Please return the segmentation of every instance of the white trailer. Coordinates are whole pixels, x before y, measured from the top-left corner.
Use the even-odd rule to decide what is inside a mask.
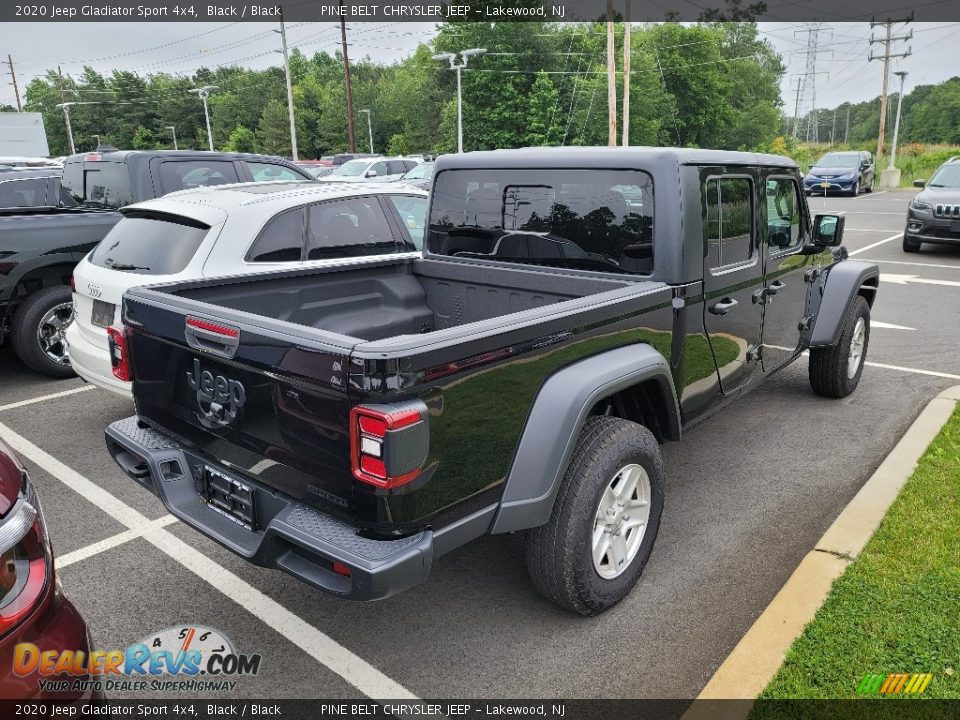
[[[11,158],[49,158],[49,148],[43,120],[41,113],[18,112],[2,112],[0,116],[0,156]]]

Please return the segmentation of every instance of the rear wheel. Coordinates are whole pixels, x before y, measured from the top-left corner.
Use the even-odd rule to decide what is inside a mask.
[[[14,315],[12,325],[12,340],[15,352],[24,364],[36,372],[56,378],[67,378],[76,376],[69,362],[69,351],[66,339],[66,330],[73,319],[73,305],[70,287],[59,286],[41,290],[30,295],[19,307]]]
[[[922,243],[920,241],[910,240],[905,234],[902,243],[902,248],[904,252],[911,253],[916,253],[920,251]]]
[[[824,397],[841,398],[849,396],[856,388],[862,375],[869,342],[870,328],[870,309],[866,300],[858,294],[848,310],[838,342],[833,346],[811,349],[809,363],[809,381],[815,393]]]
[[[616,604],[629,593],[638,580],[649,557],[658,532],[664,497],[664,474],[659,445],[651,432],[639,424],[613,417],[590,417],[585,424],[556,499],[552,516],[547,524],[529,531],[526,550],[527,565],[532,582],[540,593],[561,607],[583,615],[599,614]]]

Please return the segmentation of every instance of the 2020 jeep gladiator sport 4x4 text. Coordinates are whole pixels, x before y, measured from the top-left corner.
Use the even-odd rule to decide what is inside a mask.
[[[110,425],[105,436],[109,452],[128,475],[157,494],[175,516],[253,562],[277,568],[341,597],[368,600],[388,596],[427,579],[433,559],[485,533],[525,531],[530,575],[541,594],[582,615],[601,612],[623,598],[636,582],[653,548],[665,496],[660,442],[678,439],[684,430],[810,348],[810,383],[821,396],[842,397],[854,391],[863,370],[879,270],[872,264],[841,259],[842,216],[810,218],[796,164],[783,157],[708,150],[544,148],[444,156],[437,161],[424,256],[349,268],[285,271],[131,289],[124,295],[123,328],[112,328],[115,373],[132,378],[137,415]]]

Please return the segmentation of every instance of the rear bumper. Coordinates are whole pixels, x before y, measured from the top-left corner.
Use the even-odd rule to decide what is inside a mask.
[[[75,322],[67,328],[67,340],[70,352],[70,363],[76,373],[84,380],[103,389],[107,390],[132,401],[132,383],[121,381],[113,375],[108,351],[95,345],[85,338]]]
[[[172,438],[152,429],[140,427],[135,416],[111,424],[105,431],[105,441],[112,457],[126,474],[158,496],[173,515],[230,550],[258,565],[282,570],[321,590],[346,599],[366,601],[382,599],[418,584],[429,576],[434,553],[433,531],[427,530],[398,540],[373,540],[359,536],[356,530],[307,506],[261,487],[180,447]],[[207,504],[198,492],[194,475],[201,475],[205,466],[253,488],[258,522],[252,530]],[[333,562],[342,563],[351,569],[348,577],[333,571]]]

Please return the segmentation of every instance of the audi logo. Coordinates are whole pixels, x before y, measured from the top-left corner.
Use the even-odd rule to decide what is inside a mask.
[[[91,297],[95,298],[99,298],[102,293],[100,288],[96,285],[92,284],[88,284],[87,289],[88,289],[88,293]]]

